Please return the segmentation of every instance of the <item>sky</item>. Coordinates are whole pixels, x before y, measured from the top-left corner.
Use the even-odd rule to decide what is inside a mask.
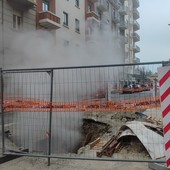
[[[170,26],[167,24],[170,24],[170,0],[139,0],[141,6],[137,9],[140,13],[140,18],[136,21],[138,21],[140,25],[140,30],[136,32],[138,33],[140,37],[140,41],[136,43],[140,48],[140,53],[136,53],[136,57],[140,58],[140,61],[143,62],[164,61],[166,61],[170,59]]]

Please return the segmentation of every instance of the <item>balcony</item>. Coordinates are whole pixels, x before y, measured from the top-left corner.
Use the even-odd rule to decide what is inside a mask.
[[[124,4],[124,1],[126,0],[119,0],[120,3]]]
[[[128,28],[128,24],[127,21],[122,21],[121,23],[120,21],[119,29],[124,30]]]
[[[92,12],[88,12],[86,15],[86,19],[89,20],[91,20],[93,22],[94,21],[95,22],[99,22],[99,18],[97,14],[93,11],[90,11]]]
[[[120,19],[119,15],[115,15],[113,12],[112,17],[112,21],[116,24],[120,22]]]
[[[133,33],[133,39],[135,42],[140,41],[140,37],[137,33]]]
[[[120,6],[117,0],[109,0],[110,3],[117,9],[119,9]]]
[[[88,0],[93,3],[94,3],[98,1],[99,0]]]
[[[120,10],[119,11],[120,15],[127,15],[128,13],[128,8],[125,6],[121,6]]]
[[[137,57],[134,58],[134,63],[140,63],[140,59]]]
[[[138,8],[139,6],[139,0],[133,0],[133,6],[134,8]]]
[[[133,15],[134,19],[138,19],[140,16],[140,15],[137,9],[133,9]]]
[[[107,5],[106,0],[98,0],[97,4],[97,8],[101,11],[104,12],[108,10],[108,9]]]
[[[8,0],[8,1],[11,5],[16,7],[19,8],[23,9],[24,8],[28,8],[26,9],[34,7],[36,4],[36,0]]]
[[[133,51],[136,53],[140,52],[140,47],[139,47],[136,45],[133,46]]]
[[[138,22],[136,21],[133,22],[133,27],[134,31],[136,31],[140,29],[140,26]]]
[[[59,29],[61,27],[60,22],[60,18],[56,16],[56,15],[49,11],[43,11],[39,13],[38,12],[39,25],[47,29]]]

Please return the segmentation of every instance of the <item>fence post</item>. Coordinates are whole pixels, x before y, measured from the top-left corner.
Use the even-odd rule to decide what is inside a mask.
[[[2,126],[1,124],[2,128],[2,154],[4,154],[5,150],[5,144],[4,129],[4,111],[3,107],[4,99],[4,86],[3,73],[1,68],[0,70],[0,98],[1,104],[0,102],[1,108],[1,120],[2,124],[1,122]]]
[[[166,63],[166,65],[163,65],[163,67],[158,68],[158,75],[160,87],[160,92],[161,106],[163,122],[164,141],[165,145],[165,152],[167,167],[170,168],[170,101],[170,82],[170,64],[169,67]]]
[[[49,138],[48,153],[48,157],[49,155],[48,160],[48,166],[50,166],[50,162],[51,148],[51,140],[52,126],[52,108],[53,94],[53,69],[51,69],[50,74],[50,109],[49,124]]]

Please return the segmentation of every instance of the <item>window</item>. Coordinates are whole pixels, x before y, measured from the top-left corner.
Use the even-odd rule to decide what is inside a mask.
[[[42,0],[42,11],[49,11],[50,9],[50,5],[49,0]]]
[[[19,30],[21,28],[22,24],[22,17],[17,15],[13,14],[13,28],[17,30]]]
[[[75,0],[75,6],[78,7],[79,7],[79,0]]]
[[[78,19],[75,19],[75,30],[76,32],[80,32],[80,23]]]
[[[116,18],[116,11],[117,10],[113,9],[112,14],[113,18]]]
[[[68,13],[64,12],[63,11],[64,18],[64,22],[62,23],[66,26],[68,26]]]
[[[92,4],[90,2],[88,5],[88,12],[91,12],[92,10]]]

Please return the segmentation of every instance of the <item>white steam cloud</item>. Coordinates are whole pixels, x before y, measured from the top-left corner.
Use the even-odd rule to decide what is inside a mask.
[[[108,29],[106,29],[101,32],[100,30],[96,29],[93,34],[94,35],[89,36],[89,41],[85,42],[81,41],[75,43],[74,40],[67,36],[63,33],[56,34],[52,33],[45,31],[38,31],[23,33],[13,38],[12,39],[10,46],[11,55],[5,57],[5,67],[10,68],[24,68],[47,67],[70,66],[94,65],[107,64],[118,64],[123,63],[124,59],[123,55],[123,51],[120,45],[120,41],[121,37],[119,39],[115,38],[115,34]],[[69,39],[70,40],[68,47],[64,42]]]
[[[71,66],[96,65],[123,63],[124,59],[123,55],[123,51],[120,46],[118,41],[113,38],[114,34],[108,29],[106,29],[101,32],[97,29],[96,29],[89,42],[80,42],[76,45],[73,40],[68,46],[63,42],[69,38],[62,34],[56,38],[49,32],[43,31],[27,32],[13,38],[10,45],[10,52],[12,55],[5,57],[5,62],[4,64],[6,68],[39,68]],[[105,90],[107,81],[113,81],[113,77],[118,80],[119,69],[112,69],[108,78],[105,74],[107,70],[101,70],[98,72],[88,69],[90,70],[68,70],[64,75],[63,70],[60,71],[54,70],[54,88],[53,101],[78,101],[86,99],[90,99],[90,95],[97,93],[98,90]],[[13,136],[17,144],[22,147],[31,149],[29,151],[38,151],[47,152],[48,144],[48,123],[49,115],[44,113],[16,113],[14,116],[15,127],[13,131]],[[65,113],[53,113],[52,130],[52,153],[64,153],[71,152],[75,149],[82,138],[80,130],[82,125],[82,114],[67,112]],[[5,90],[11,93],[11,94],[6,93],[11,96],[15,95],[19,97],[23,97],[43,99],[43,97],[49,94],[50,85],[46,79],[38,81],[41,77],[33,77],[22,73],[17,75],[7,76]],[[43,88],[45,83],[48,83],[44,86],[47,90],[45,92]],[[47,73],[42,73],[48,77]]]

